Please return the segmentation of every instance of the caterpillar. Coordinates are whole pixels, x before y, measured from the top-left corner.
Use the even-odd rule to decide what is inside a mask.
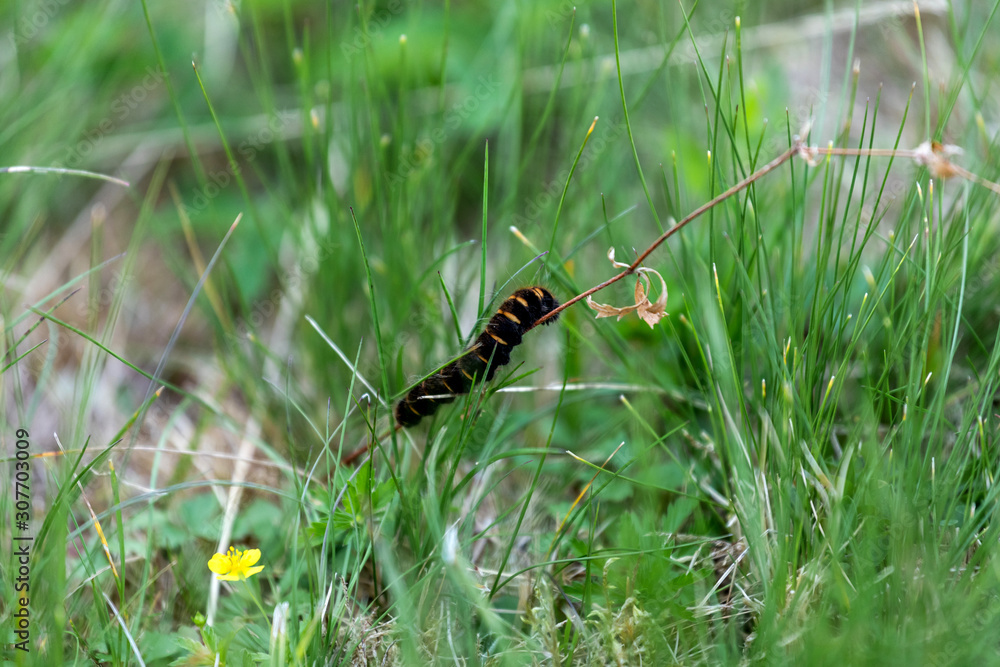
[[[463,356],[411,389],[395,408],[395,417],[398,424],[404,427],[415,426],[423,417],[432,415],[440,405],[452,402],[457,395],[468,393],[475,379],[492,380],[497,369],[510,361],[511,350],[521,342],[524,334],[542,317],[558,307],[559,303],[547,289],[538,286],[517,290],[501,304],[497,312],[490,320],[483,331]],[[544,324],[554,322],[557,316],[549,319]]]

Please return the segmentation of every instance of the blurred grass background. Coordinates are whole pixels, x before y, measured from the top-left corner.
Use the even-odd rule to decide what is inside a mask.
[[[582,303],[526,337],[504,377],[407,431],[389,434],[392,399],[463,349],[501,299],[518,287],[542,283],[564,300],[614,275],[607,249],[629,262],[672,223],[784,151],[800,131],[820,146],[912,148],[929,138],[962,147],[962,166],[997,182],[996,3],[919,3],[843,3],[420,3],[328,4],[255,0],[241,3],[9,2],[0,7],[0,164],[83,169],[124,178],[131,186],[53,174],[0,173],[0,313],[4,328],[1,434],[13,479],[16,429],[31,433],[32,650],[5,649],[14,664],[264,664],[438,664],[999,663],[996,492],[997,194],[959,179],[933,182],[919,164],[885,158],[794,161],[704,215],[648,259],[669,284],[668,318],[652,329],[635,318],[596,321]],[[247,583],[219,589],[205,563],[229,544],[262,550],[265,571]],[[14,644],[16,548],[2,530],[3,642]],[[602,303],[628,304],[634,287],[628,279],[595,296]],[[369,445],[373,456],[358,468],[338,465],[341,455]],[[0,495],[5,517],[17,510],[12,483]],[[285,622],[270,616],[288,602]]]

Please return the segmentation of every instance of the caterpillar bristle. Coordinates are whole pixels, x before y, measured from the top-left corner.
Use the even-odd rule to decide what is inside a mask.
[[[558,300],[544,287],[535,286],[517,290],[502,303],[467,353],[415,387],[397,404],[394,412],[397,423],[404,427],[415,426],[423,417],[432,415],[440,405],[454,401],[457,395],[468,393],[472,386],[474,378],[492,380],[498,368],[509,363],[512,349],[521,343],[524,335],[541,318],[559,306]],[[558,315],[542,323],[548,324],[556,320]]]

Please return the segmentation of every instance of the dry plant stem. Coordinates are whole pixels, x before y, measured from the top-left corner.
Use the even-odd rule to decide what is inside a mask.
[[[943,174],[936,174],[934,168],[926,163],[927,153],[919,149],[866,149],[825,147],[827,148],[809,147],[802,145],[800,149],[800,153],[809,157],[820,155],[829,155],[873,157],[894,157],[911,159],[928,167],[935,178],[946,178],[952,176],[957,176],[1000,194],[1000,184],[988,180],[950,161],[946,155],[942,159],[941,169],[946,169],[947,173]]]
[[[951,166],[957,175],[983,187],[985,187],[998,194],[1000,194],[1000,185],[979,176],[957,165],[953,164]]]
[[[876,148],[867,149],[830,147],[823,148],[802,146],[802,151],[808,153],[813,153],[827,155],[856,156],[877,157],[896,157],[913,158],[917,157],[918,152],[914,150],[885,148],[882,149]]]
[[[783,164],[804,149],[801,140],[796,139],[791,148],[786,151],[756,172],[696,209],[656,239],[627,269],[603,282],[570,299],[535,322],[535,326],[543,323],[575,303],[589,296],[634,273],[647,257],[671,236],[679,231],[689,223],[710,209],[748,186]]]

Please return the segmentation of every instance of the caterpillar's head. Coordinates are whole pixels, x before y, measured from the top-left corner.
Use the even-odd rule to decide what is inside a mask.
[[[537,286],[532,289],[539,298],[541,311],[539,318],[546,315],[557,308],[561,304],[547,289]],[[559,315],[550,318],[541,324],[546,325],[554,322],[558,319]]]

